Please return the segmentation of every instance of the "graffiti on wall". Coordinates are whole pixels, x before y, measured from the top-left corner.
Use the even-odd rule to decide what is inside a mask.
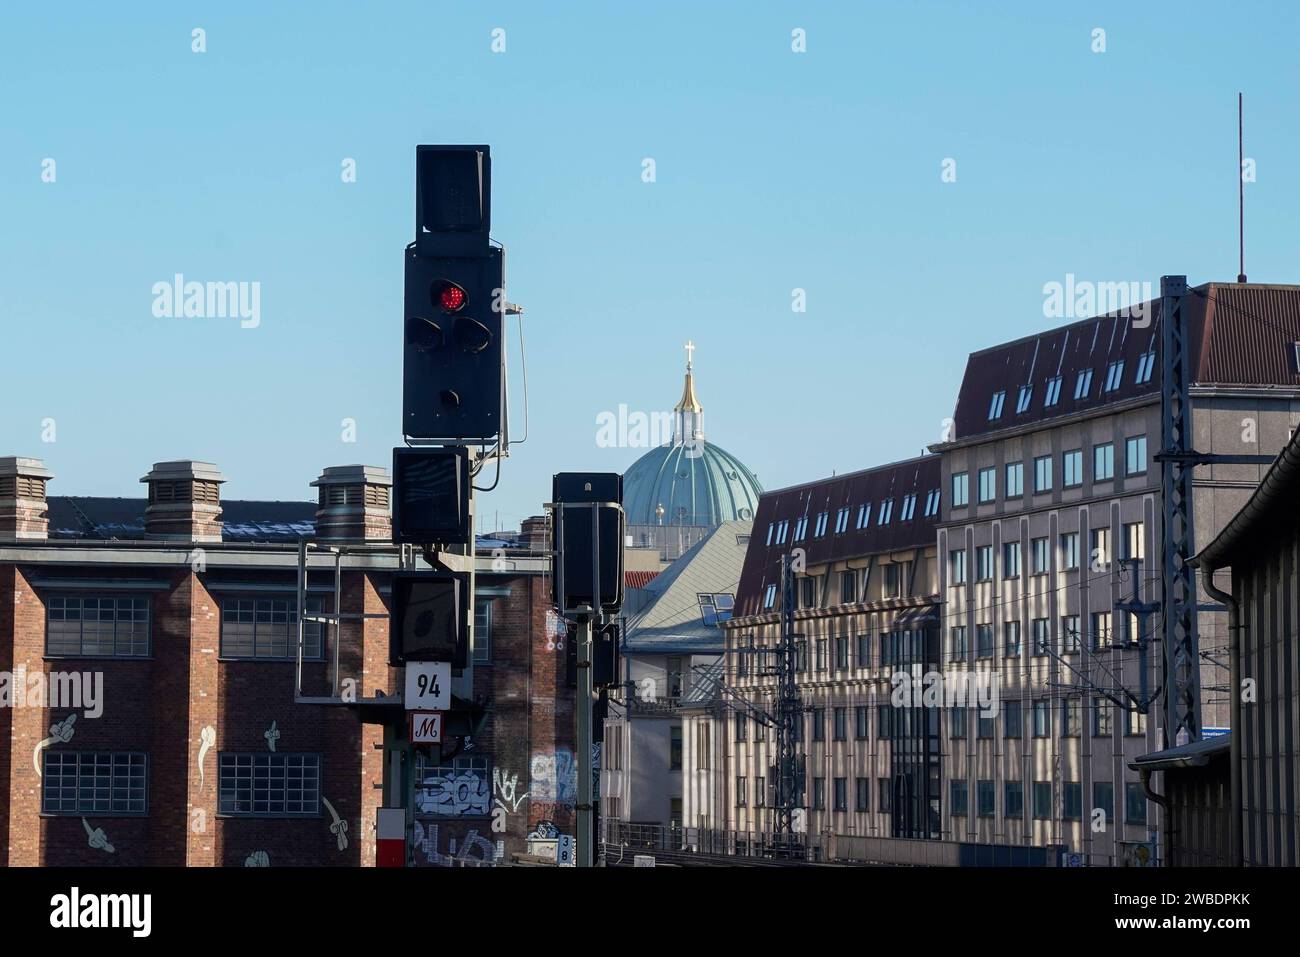
[[[64,721],[53,724],[49,729],[49,736],[39,741],[36,745],[33,752],[33,761],[37,775],[42,777],[42,770],[39,758],[41,750],[57,743],[66,743],[71,740],[75,732],[76,713],[71,713]]]
[[[348,828],[348,822],[342,819],[332,804],[322,796],[322,801],[332,818],[332,822],[329,828],[330,832],[336,836],[338,851],[344,851],[348,846],[347,832]]]
[[[485,815],[490,813],[491,793],[486,780],[478,771],[470,769],[434,768],[429,770],[415,794],[415,806],[419,813],[446,816]]]
[[[520,806],[528,797],[528,792],[519,793],[518,784],[518,774],[510,774],[498,768],[493,770],[493,787],[492,832],[497,833],[505,833],[507,816],[518,811]]]
[[[504,859],[504,841],[498,840],[495,844],[479,835],[477,830],[471,828],[460,841],[453,835],[448,836],[446,853],[441,852],[439,840],[439,824],[425,825],[417,821],[414,825],[414,846],[417,856],[422,855],[425,863],[440,866],[491,866]]]
[[[202,728],[200,732],[200,745],[197,759],[201,791],[205,786],[205,773],[204,764],[206,756],[216,741],[216,730],[214,726],[208,725]]]
[[[555,804],[571,810],[576,801],[577,773],[573,752],[566,748],[557,748],[554,753],[536,753],[532,756],[530,768],[531,781],[529,795],[536,801]]]
[[[88,836],[88,845],[93,849],[99,849],[104,851],[109,854],[115,853],[115,847],[111,844],[102,828],[94,827],[83,816],[82,820],[83,826]]]

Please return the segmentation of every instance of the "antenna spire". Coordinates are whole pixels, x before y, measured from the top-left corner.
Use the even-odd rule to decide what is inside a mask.
[[[1237,283],[1247,283],[1244,267],[1244,167],[1243,112],[1243,97],[1240,91],[1238,96],[1239,156],[1238,169],[1239,191],[1239,273],[1237,277]]]

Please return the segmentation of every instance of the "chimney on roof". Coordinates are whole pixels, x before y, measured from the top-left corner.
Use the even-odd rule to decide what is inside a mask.
[[[326,468],[311,485],[320,489],[316,516],[316,537],[318,541],[341,542],[392,541],[392,524],[390,510],[390,491],[392,480],[386,468],[377,466],[347,465]]]
[[[227,481],[214,464],[190,460],[155,463],[151,471],[139,481],[148,484],[148,502],[145,512],[145,534],[147,538],[181,542],[218,543],[222,540],[222,529],[219,485]]]
[[[550,542],[549,519],[544,516],[533,516],[524,519],[521,523],[520,544],[531,552],[540,553],[548,550]]]
[[[44,466],[42,459],[13,456],[0,457],[0,540],[47,540],[48,534],[46,484],[53,475]]]

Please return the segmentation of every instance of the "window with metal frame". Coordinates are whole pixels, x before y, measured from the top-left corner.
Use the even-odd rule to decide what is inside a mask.
[[[1094,446],[1094,471],[1093,478],[1094,482],[1114,480],[1114,443],[1103,443]]]
[[[242,597],[231,595],[220,598],[221,616],[220,657],[260,660],[283,660],[296,658],[297,628],[297,602],[295,597]],[[317,622],[305,622],[303,632],[303,658],[320,660],[323,656],[323,635],[325,626]],[[323,597],[310,595],[305,599],[308,614],[323,613],[326,607]]]
[[[848,506],[844,506],[837,511],[835,529],[835,534],[841,534],[847,530],[848,526],[850,510]]]
[[[218,813],[222,815],[284,817],[312,817],[320,815],[320,754],[277,752],[220,752],[218,764]]]
[[[142,752],[109,752],[71,751],[55,748],[42,751],[42,813],[111,816],[144,815],[147,811],[147,755]]]
[[[952,491],[952,504],[954,508],[967,506],[969,502],[969,475],[964,471],[951,475]]]
[[[1001,390],[992,394],[988,417],[990,421],[998,419],[1001,416],[1006,395],[1005,390]]]
[[[1019,390],[1016,407],[1016,414],[1022,414],[1029,410],[1032,398],[1032,385],[1022,385]]]
[[[1056,376],[1047,380],[1045,392],[1044,407],[1051,407],[1057,404],[1059,399],[1062,381],[1062,376]]]
[[[1005,482],[1004,497],[1009,500],[1023,497],[1024,491],[1023,483],[1024,473],[1023,462],[1006,463],[1005,472]]]
[[[60,593],[50,595],[46,600],[46,655],[53,657],[67,656],[84,657],[147,657],[150,653],[150,598],[141,596],[120,596]]]
[[[1126,438],[1125,451],[1125,469],[1127,475],[1145,474],[1148,468],[1147,461],[1147,439],[1145,435]]]
[[[476,602],[473,641],[473,659],[475,663],[486,664],[491,662],[492,632],[492,600],[481,600]]]
[[[1152,376],[1156,356],[1154,351],[1150,351],[1140,356],[1136,370],[1135,379],[1135,384],[1144,384],[1150,381]]]
[[[723,622],[731,619],[734,609],[734,596],[729,593],[704,593],[696,595],[698,600],[701,611],[701,621],[708,626],[717,626]]]
[[[940,489],[932,489],[927,493],[926,502],[924,510],[924,517],[933,517],[939,513],[940,503]]]
[[[1034,490],[1035,494],[1051,491],[1053,482],[1052,467],[1052,459],[1050,455],[1036,457],[1034,461],[1035,473],[1035,481]]]
[[[1123,372],[1125,364],[1123,359],[1111,362],[1108,366],[1107,371],[1107,375],[1103,392],[1111,392],[1117,390],[1122,383]]]

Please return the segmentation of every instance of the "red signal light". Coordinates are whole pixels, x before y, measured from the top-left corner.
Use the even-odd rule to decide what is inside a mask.
[[[467,297],[465,290],[461,287],[448,281],[441,281],[435,285],[434,294],[435,301],[440,308],[447,312],[457,312],[466,305]]]

